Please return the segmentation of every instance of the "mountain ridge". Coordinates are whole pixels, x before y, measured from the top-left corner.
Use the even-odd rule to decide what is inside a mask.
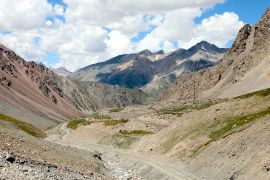
[[[186,50],[184,49],[180,49],[170,53],[165,54],[162,50],[154,53],[147,49],[137,53],[120,55],[103,62],[84,67],[73,73],[69,77],[72,79],[83,81],[91,81],[98,82],[130,88],[139,88],[151,95],[158,96],[159,92],[164,89],[180,74],[185,71],[196,71],[200,69],[211,67],[215,65],[227,50],[226,48],[219,48],[216,46],[205,41],[203,41]],[[197,61],[197,64],[192,62]]]

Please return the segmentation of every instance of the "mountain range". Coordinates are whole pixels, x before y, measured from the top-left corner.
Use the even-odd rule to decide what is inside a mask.
[[[205,41],[203,41],[186,50],[184,49],[179,49],[173,52],[167,53],[160,51],[154,53],[149,50],[144,50],[138,53],[120,55],[106,61],[88,66],[77,71],[69,75],[69,78],[85,82],[98,82],[130,88],[140,88],[145,92],[153,96],[158,96],[161,91],[166,89],[179,75],[185,72],[193,72],[216,65],[228,49],[218,47]]]

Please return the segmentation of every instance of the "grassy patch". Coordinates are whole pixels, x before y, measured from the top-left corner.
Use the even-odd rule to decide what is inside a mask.
[[[0,114],[0,120],[7,121],[15,124],[23,131],[30,135],[35,137],[42,138],[46,137],[45,133],[44,133],[39,129],[30,124],[27,123],[19,120],[15,118],[8,116],[9,115]]]
[[[226,118],[222,120],[222,119],[216,122],[207,128],[204,128],[209,132],[208,136],[210,139],[210,141],[194,150],[193,153],[192,157],[194,157],[198,155],[203,149],[207,147],[211,142],[216,141],[227,136],[236,132],[238,132],[248,127],[253,122],[267,116],[268,115],[270,115],[270,107],[266,109],[258,112],[257,112],[246,115],[230,117]]]
[[[177,106],[170,107],[161,109],[158,111],[158,114],[167,114],[179,116],[179,117],[188,112],[190,112],[194,110],[198,110],[205,109],[215,104],[211,102],[207,102],[209,103],[205,103],[193,105]]]
[[[125,135],[146,135],[153,134],[151,132],[142,130],[131,130],[133,131],[120,130],[119,133]]]
[[[119,120],[107,120],[103,122],[105,126],[114,126],[119,124],[123,124],[128,122],[128,119],[121,119]]]
[[[195,157],[197,155],[212,142],[218,140],[236,132],[238,132],[248,127],[254,122],[260,119],[269,115],[270,115],[270,107],[263,110],[254,113],[243,115],[235,116],[224,118],[217,120],[212,124],[211,125],[207,124],[199,124],[195,125],[190,129],[185,132],[180,132],[177,130],[172,131],[168,136],[169,137],[166,142],[163,143],[163,153],[167,153],[168,152],[178,143],[188,138],[192,139],[196,139],[199,137],[206,135],[209,137],[209,141],[194,150],[191,157]]]
[[[113,145],[113,146],[124,149],[130,149],[132,144],[137,141],[139,140],[139,139],[135,137],[127,136],[119,134],[117,134],[113,136],[113,141],[111,142]]]
[[[68,125],[67,126],[67,127],[72,129],[76,129],[80,126],[83,126],[91,124],[90,123],[90,122],[84,119],[77,119],[69,121]]]
[[[270,88],[266,89],[265,89],[258,91],[254,92],[239,96],[238,96],[233,99],[242,99],[251,97],[255,96],[259,96],[264,97],[270,95]]]
[[[110,109],[109,112],[111,113],[115,112],[119,112],[125,109],[123,108],[113,108],[115,109]]]
[[[94,113],[92,116],[92,118],[97,119],[111,119],[111,117],[107,115],[101,115],[97,113]]]
[[[243,126],[249,123],[266,116],[269,115],[270,115],[270,107],[266,109],[265,110],[247,115],[231,117],[228,118],[224,121],[216,123],[209,127],[212,129],[217,129],[210,133],[209,138],[211,138],[212,141],[217,140],[232,133],[238,129],[239,129],[239,127]]]
[[[115,134],[111,136],[103,138],[102,140],[97,143],[109,145],[112,145],[114,147],[125,149],[130,149],[133,143],[139,140],[139,137],[125,135],[118,133],[116,134]]]

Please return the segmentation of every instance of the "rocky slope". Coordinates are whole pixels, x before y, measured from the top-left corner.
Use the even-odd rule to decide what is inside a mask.
[[[96,157],[97,156],[93,153],[69,147],[62,146],[39,139],[34,138],[24,133],[9,125],[4,127],[1,123],[0,130],[0,179],[5,179],[9,180],[16,179],[93,179],[97,180],[106,179],[111,179],[108,169],[104,166],[104,162]]]
[[[62,79],[43,65],[32,62],[27,62],[18,56],[12,51],[1,45],[0,50],[0,112],[28,122],[33,123],[34,126],[41,128],[46,128],[54,125],[62,121],[80,116],[82,114],[70,103],[69,103],[61,88],[59,87],[58,83]]]
[[[83,82],[71,80],[67,78],[65,78],[61,81],[60,85],[63,89],[64,94],[66,94],[69,101],[78,109],[82,112],[88,113],[99,109],[106,108],[115,108],[124,107],[130,105],[139,104],[143,104],[148,101],[148,95],[138,89],[134,89],[122,88],[118,86],[109,85],[95,82]]]
[[[0,113],[8,115],[32,124],[37,127],[44,129],[52,126],[66,120],[78,117],[86,113],[92,112],[97,109],[105,107],[120,107],[133,104],[142,104],[148,96],[140,90],[131,90],[124,88],[96,83],[82,83],[70,80],[62,76],[58,75],[43,65],[32,62],[27,62],[17,55],[12,51],[1,45],[0,48]]]
[[[153,53],[147,49],[136,54],[127,54],[118,56],[104,62],[88,66],[79,70],[69,76],[73,79],[84,81],[93,81],[116,85],[131,88],[139,88],[152,95],[157,96],[161,90],[166,89],[178,76],[184,72],[192,72],[209,67],[214,66],[222,57],[226,51],[226,49],[216,47],[216,46],[204,41],[202,41],[188,50],[182,49],[166,54],[162,51]]]
[[[270,10],[268,9],[259,22],[255,26],[245,25],[240,31],[231,49],[226,54],[221,61],[218,66],[193,73],[186,73],[178,77],[177,79],[167,91],[163,93],[161,100],[193,99],[215,97],[232,97],[265,88],[270,87],[269,81],[270,53],[270,40]]]

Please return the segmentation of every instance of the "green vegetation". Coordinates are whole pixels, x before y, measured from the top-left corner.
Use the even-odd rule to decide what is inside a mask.
[[[131,145],[135,142],[139,140],[139,137],[137,137],[125,135],[118,133],[110,137],[107,137],[100,141],[99,143],[104,144],[108,144],[118,148],[126,149],[130,149]]]
[[[256,96],[266,97],[266,96],[270,95],[270,88],[266,89],[250,93],[233,98],[236,99],[242,99],[251,97]]]
[[[210,141],[193,151],[193,153],[192,157],[195,157],[202,150],[207,147],[207,145],[213,141],[215,141],[225,137],[236,132],[238,132],[248,127],[253,122],[269,115],[270,115],[270,107],[267,109],[247,115],[238,116],[230,117],[223,119],[220,120],[216,122],[212,125],[205,129],[209,132],[208,136],[210,139]]]
[[[45,133],[44,133],[39,129],[30,124],[27,123],[19,120],[15,118],[8,116],[9,115],[0,114],[0,120],[7,121],[15,124],[19,128],[23,131],[32,136],[39,138],[44,138],[46,136]]]
[[[227,118],[225,121],[219,122],[216,123],[209,127],[212,129],[217,129],[213,131],[212,131],[209,136],[210,137],[212,141],[217,140],[228,135],[232,133],[241,127],[249,123],[264,117],[268,115],[270,115],[270,107],[266,109],[265,110],[247,115],[231,117]]]
[[[85,126],[91,124],[90,122],[84,119],[76,119],[69,121],[69,122],[67,126],[68,128],[72,129],[76,129],[80,126]]]
[[[125,109],[123,108],[113,108],[115,109],[110,109],[109,112],[111,113],[115,112],[119,112]]]
[[[131,130],[133,131],[120,130],[119,133],[125,135],[144,135],[153,134],[151,132],[142,130]]]
[[[270,107],[263,110],[257,112],[244,115],[241,115],[223,118],[217,120],[216,119],[214,123],[210,125],[206,123],[201,123],[195,124],[189,129],[183,132],[179,131],[179,129],[176,129],[170,132],[169,136],[168,134],[168,139],[164,142],[162,146],[163,148],[163,153],[167,153],[168,152],[178,143],[188,138],[191,139],[196,139],[203,136],[207,135],[209,137],[209,141],[205,143],[205,144],[201,146],[196,148],[193,152],[192,158],[193,157],[194,157],[204,148],[209,144],[214,141],[218,140],[236,132],[238,132],[248,127],[254,122],[260,119],[269,115],[270,115]]]
[[[110,120],[103,121],[104,125],[107,126],[114,126],[119,124],[123,124],[128,122],[128,119],[124,119],[114,120],[110,119]]]
[[[111,117],[107,115],[99,115],[98,113],[94,113],[92,116],[92,118],[97,119],[111,119]]]
[[[215,104],[211,102],[206,102],[208,103],[197,104],[193,105],[177,106],[170,107],[161,109],[158,111],[158,114],[166,114],[175,115],[179,116],[179,117],[188,112],[190,112],[194,110],[198,110],[205,109]]]
[[[135,142],[139,140],[141,136],[149,134],[151,134],[151,132],[140,130],[136,130],[130,131],[120,130],[119,133],[112,135],[114,136],[109,136],[102,139],[99,143],[104,144],[111,145],[115,147],[125,149],[129,149],[132,145]]]

